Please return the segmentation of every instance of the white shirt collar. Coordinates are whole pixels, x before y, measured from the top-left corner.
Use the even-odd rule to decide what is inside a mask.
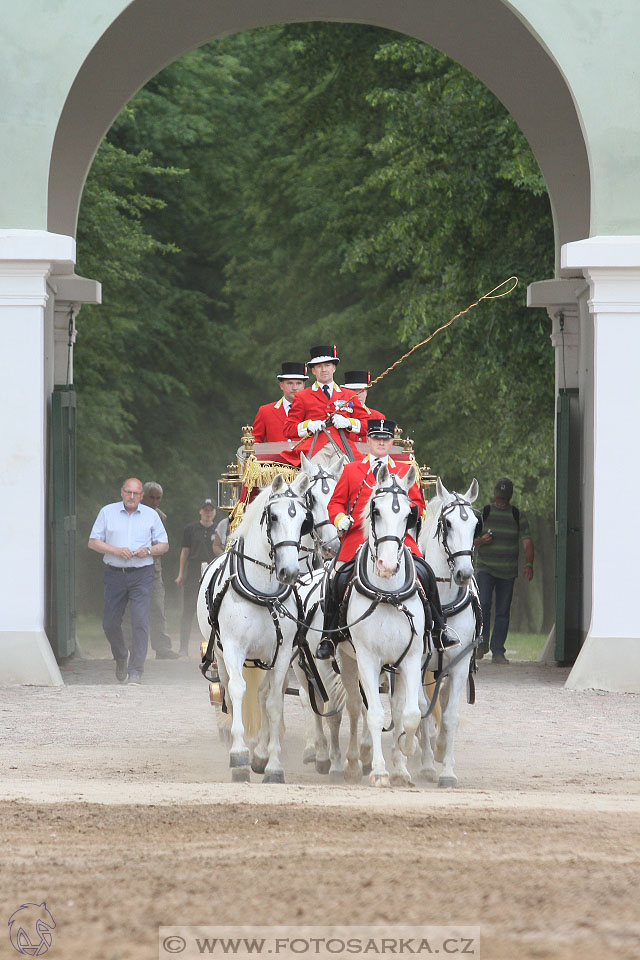
[[[320,384],[317,380],[312,386],[313,391],[323,390],[324,386],[328,386],[332,395],[334,391],[340,393],[342,389],[333,381],[327,384]]]

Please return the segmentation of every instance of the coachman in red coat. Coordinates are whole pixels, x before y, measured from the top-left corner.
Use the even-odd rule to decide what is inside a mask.
[[[257,443],[286,441],[284,429],[288,418],[295,395],[302,390],[308,377],[305,363],[289,362],[283,362],[281,366],[281,374],[277,375],[283,395],[278,401],[260,406],[253,422],[253,437]]]
[[[286,438],[298,441],[293,450],[283,453],[284,459],[291,463],[299,464],[301,451],[309,457],[319,453],[328,443],[335,452],[344,452],[349,460],[353,460],[355,452],[349,441],[349,437],[361,438],[366,434],[366,412],[355,393],[337,385],[334,378],[339,360],[335,346],[322,345],[311,348],[311,358],[307,365],[317,380],[314,384],[296,394],[284,430]]]
[[[395,433],[395,422],[384,419],[370,419],[368,423],[367,439],[369,454],[362,460],[346,465],[328,505],[329,516],[338,530],[345,532],[333,575],[327,582],[325,590],[325,614],[322,638],[316,652],[317,659],[330,659],[335,653],[335,642],[343,637],[338,633],[340,604],[348,583],[354,572],[354,559],[357,549],[364,541],[363,517],[377,480],[378,471],[384,463],[391,473],[404,477],[410,468],[408,463],[396,463],[389,455]],[[453,644],[447,637],[435,576],[431,568],[423,558],[416,541],[417,535],[407,531],[404,542],[413,554],[417,577],[421,584],[429,604],[433,628],[434,642],[446,646]],[[408,492],[410,500],[418,508],[420,518],[426,506],[419,483],[415,483]]]
[[[374,419],[385,420],[386,418],[384,413],[367,406],[367,396],[368,390],[371,380],[370,371],[366,370],[345,371],[344,380],[344,387],[357,393],[359,399],[362,405],[368,419]]]

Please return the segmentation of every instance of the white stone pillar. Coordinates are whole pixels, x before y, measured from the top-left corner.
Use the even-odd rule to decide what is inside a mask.
[[[557,402],[561,390],[580,390],[581,348],[579,294],[587,287],[582,277],[536,281],[527,288],[527,307],[544,308],[552,322],[551,341],[554,348],[555,366],[555,394]],[[570,534],[567,546],[567,570],[565,606],[566,626],[566,651],[576,650],[586,633],[586,627],[582,625],[581,607],[582,533],[584,526],[581,516],[581,451],[579,422],[572,426],[572,459],[570,463],[569,480],[571,492],[569,504],[569,524]],[[539,660],[543,662],[556,662],[556,629],[554,623]],[[573,405],[576,421],[579,421],[579,404],[577,396]],[[557,445],[556,424],[554,424],[555,461],[557,465]]]
[[[75,258],[75,242],[71,237],[32,230],[0,230],[0,335],[2,339],[0,358],[0,509],[0,685],[25,684],[60,685],[62,679],[45,632],[45,580],[46,412],[47,402],[44,363],[45,309],[48,297],[47,280],[54,271],[70,274]]]
[[[596,237],[567,244],[562,249],[562,267],[582,270],[589,285],[588,307],[593,327],[593,367],[592,446],[585,450],[585,471],[591,466],[593,493],[591,503],[592,525],[592,561],[583,574],[590,578],[591,619],[587,636],[566,684],[575,689],[595,688],[624,692],[640,692],[640,608],[638,587],[640,530],[640,510],[637,503],[640,460],[638,436],[640,420],[640,236],[625,237]]]

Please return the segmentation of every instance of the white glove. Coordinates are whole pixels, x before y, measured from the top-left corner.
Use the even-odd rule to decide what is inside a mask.
[[[306,428],[309,433],[317,434],[325,425],[323,420],[309,420]]]
[[[350,430],[352,426],[351,421],[346,417],[338,413],[334,413],[332,417],[332,423],[335,428],[340,429],[346,430]]]
[[[353,516],[343,515],[338,521],[336,525],[338,530],[344,531],[348,531],[351,527],[353,523]]]

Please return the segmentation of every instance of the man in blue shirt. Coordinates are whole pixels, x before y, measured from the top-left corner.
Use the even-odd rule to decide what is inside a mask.
[[[120,682],[141,683],[148,646],[149,606],[154,576],[154,558],[168,552],[168,538],[161,519],[155,510],[142,504],[143,486],[139,479],[131,478],[125,481],[121,489],[121,501],[109,504],[102,508],[92,528],[88,544],[89,548],[103,555],[105,564],[103,629],[110,644],[116,664],[116,677]],[[130,604],[132,635],[131,649],[129,654],[123,638],[122,622],[127,603]]]

